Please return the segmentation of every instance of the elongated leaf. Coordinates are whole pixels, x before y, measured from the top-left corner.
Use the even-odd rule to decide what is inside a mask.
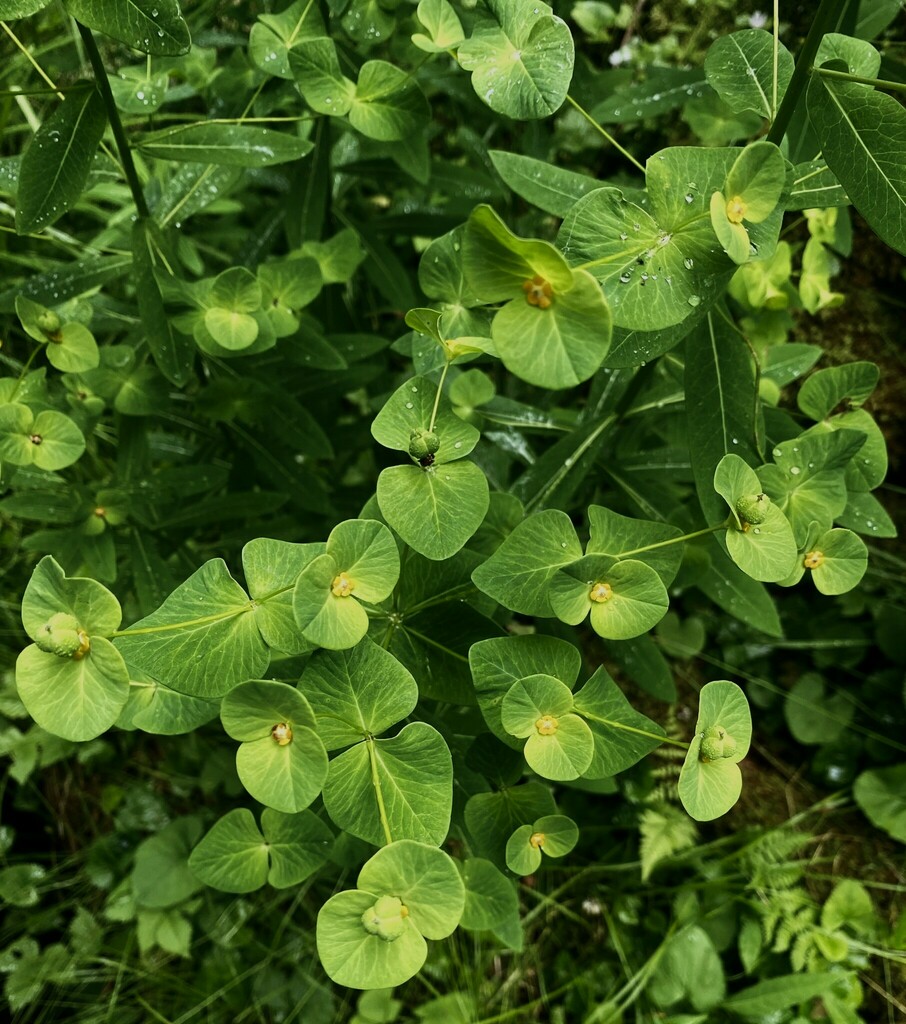
[[[20,18],[26,17],[38,12],[49,4],[52,0],[4,0],[0,6],[0,16],[5,20],[14,20]]]
[[[707,522],[713,526],[727,518],[726,506],[713,487],[714,473],[718,463],[728,453],[737,454],[751,464],[760,462],[755,447],[755,419],[756,399],[754,366],[750,352],[743,339],[719,314],[708,314],[702,324],[689,335],[686,341],[686,415],[690,455],[700,506]]]
[[[211,123],[199,123],[169,128],[142,136],[137,146],[149,156],[169,160],[251,168],[265,167],[297,160],[305,156],[314,148],[312,142],[284,132],[254,126]]]
[[[191,42],[188,27],[180,12],[178,0],[65,0],[64,6],[77,21],[145,53],[156,55],[180,55],[188,52]]]
[[[564,217],[578,200],[601,185],[594,178],[558,167],[541,160],[501,150],[490,150],[488,154],[504,182],[517,194],[540,209],[559,217]]]
[[[103,101],[97,89],[73,90],[52,115],[42,124],[22,156],[17,197],[16,228],[19,233],[35,232],[55,222],[78,200],[85,186],[92,161],[107,124],[107,116]]]
[[[614,94],[592,108],[592,116],[601,124],[625,124],[646,118],[657,116],[684,105],[692,99],[697,99],[709,94],[713,95],[701,69],[657,68],[648,68],[648,76],[644,82],[617,89]]]
[[[138,304],[146,339],[156,364],[167,379],[178,386],[184,384],[190,377],[195,354],[191,339],[175,330],[164,306],[159,285],[155,276],[155,267],[166,275],[168,269],[163,264],[164,242],[160,231],[152,220],[142,218],[137,221],[133,228],[133,273]]]
[[[816,71],[808,87],[807,102],[810,121],[818,137],[824,159],[856,207],[879,237],[898,252],[906,253],[906,112],[898,99],[862,85],[824,78]]]
[[[765,586],[748,576],[732,562],[715,540],[709,547],[711,563],[705,572],[696,581],[696,585],[719,607],[742,622],[771,636],[780,637],[783,632],[776,606]]]

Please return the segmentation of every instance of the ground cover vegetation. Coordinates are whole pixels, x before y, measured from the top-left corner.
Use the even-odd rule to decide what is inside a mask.
[[[902,357],[897,330],[906,239],[906,80],[898,0],[774,4],[767,13],[723,0],[644,3],[419,0],[236,0],[0,0],[2,34],[0,501],[2,540],[0,969],[13,1019],[95,1021],[491,1022],[865,1024],[902,1019],[904,1002],[906,787],[902,552],[894,523],[903,490],[887,481],[902,454]]]

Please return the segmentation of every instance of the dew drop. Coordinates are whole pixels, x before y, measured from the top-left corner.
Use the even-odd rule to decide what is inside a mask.
[[[411,409],[413,408],[413,404],[412,402],[408,402],[404,404],[407,409]]]
[[[693,269],[694,263],[693,259],[691,257],[687,257],[683,259],[683,264],[686,269],[689,270]]]
[[[796,476],[801,472],[800,467],[796,466],[790,466],[790,474]]]

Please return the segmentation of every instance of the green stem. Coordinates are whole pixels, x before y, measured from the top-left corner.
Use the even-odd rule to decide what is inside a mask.
[[[393,842],[385,807],[379,774],[377,768],[377,758],[374,743],[374,737],[366,735],[365,739],[370,761],[372,782],[375,792],[379,815],[387,846]]]
[[[771,119],[772,123],[777,116],[779,68],[779,30],[780,26],[779,19],[779,0],[774,0],[773,9],[773,69],[772,90]]]
[[[428,433],[433,432],[439,407],[443,387],[450,364],[449,360],[444,365],[438,385],[428,429]]]
[[[78,28],[94,71],[96,83],[104,102],[125,175],[131,191],[138,215],[142,218],[150,218],[150,213],[145,200],[142,188],[133,159],[131,149],[113,97],[108,78],[98,49],[90,29],[76,21]]]
[[[586,120],[596,130],[643,174],[645,173],[645,168],[631,153],[622,146],[570,95],[567,95],[567,100]]]
[[[648,545],[640,548],[625,552],[621,552],[619,558],[625,558],[652,550],[683,542],[726,529],[728,524],[722,523],[717,526],[706,528],[663,541]]]
[[[839,0],[822,0],[797,60],[793,74],[779,109],[767,136],[767,141],[779,145],[785,135],[794,112],[805,89],[820,42],[824,35],[834,27],[839,13]]]
[[[653,733],[598,716],[594,714],[579,710],[578,714],[587,719],[609,727],[633,733],[658,742],[670,744],[687,750],[690,744],[683,741],[675,740],[670,737]]]
[[[863,77],[840,71],[820,67],[817,71],[822,77],[873,86],[883,90],[897,92],[906,92],[906,83],[880,79]]]
[[[13,402],[30,367],[40,349],[36,346],[30,354],[22,369],[13,391],[9,399],[10,402]]]

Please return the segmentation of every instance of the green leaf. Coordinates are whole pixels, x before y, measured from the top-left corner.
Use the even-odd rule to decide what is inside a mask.
[[[495,19],[482,18],[477,22],[470,38],[459,47],[457,57],[462,67],[472,73],[472,85],[479,97],[494,111],[516,119],[536,119],[550,116],[563,104],[571,81],[574,58],[574,45],[568,26],[560,19],[552,16],[551,8],[540,2],[533,8],[534,16],[517,0],[489,0],[488,6]]]
[[[900,842],[906,843],[906,765],[901,764],[895,766],[864,771],[856,778],[853,790],[853,794],[858,805],[873,824]]]
[[[549,595],[552,609],[559,619],[573,625],[580,624],[589,613],[592,627],[599,636],[614,640],[627,640],[647,632],[664,616],[669,605],[667,592],[657,572],[644,562],[630,559],[614,562],[604,555],[590,555],[556,572],[551,581]]]
[[[418,376],[413,378],[402,385],[390,396],[373,422],[371,429],[372,436],[384,447],[409,453],[413,431],[428,431],[437,394],[437,386],[427,378]],[[434,454],[434,465],[442,465],[464,457],[472,451],[480,438],[480,432],[457,415],[446,397],[440,396],[433,431],[437,436],[439,446]]]
[[[445,840],[449,827],[452,799],[452,763],[449,750],[442,736],[432,726],[415,721],[403,728],[398,735],[390,739],[368,740],[358,744],[332,760],[323,794],[325,809],[339,828],[377,846],[388,840],[379,812],[378,793],[383,804],[389,835],[392,839],[407,839],[438,845]]]
[[[328,826],[309,810],[296,814],[286,814],[266,808],[261,814],[261,825],[267,845],[270,862],[267,880],[270,885],[278,889],[285,889],[297,886],[325,864],[333,842],[333,836]]]
[[[803,565],[811,574],[814,583],[819,592],[829,596],[848,592],[858,585],[865,573],[868,562],[868,548],[858,535],[847,529],[833,528],[814,539],[810,537],[807,542]]]
[[[817,135],[824,159],[856,207],[882,241],[902,253],[906,252],[906,112],[897,98],[855,83],[828,79],[814,71],[807,92],[809,120]]]
[[[289,67],[304,99],[315,112],[335,116],[343,116],[349,112],[356,93],[356,85],[342,74],[334,42],[328,38],[316,38],[297,42],[289,54]]]
[[[368,138],[386,142],[406,139],[420,131],[428,120],[428,104],[413,76],[392,64],[378,60],[371,60],[362,65],[348,114],[350,124]]]
[[[183,902],[201,888],[201,884],[189,869],[188,858],[202,831],[200,821],[194,817],[181,817],[172,822],[157,833],[142,841],[136,849],[132,878],[132,889],[136,901],[140,906],[150,908],[167,908]]]
[[[191,44],[189,29],[180,12],[178,0],[65,0],[64,6],[71,16],[88,27],[121,41],[130,47],[152,55],[178,56],[188,52]]]
[[[682,561],[684,545],[668,543],[683,535],[679,529],[669,524],[626,517],[602,506],[592,505],[588,507],[589,539],[585,553],[605,555],[616,560],[630,557],[644,562],[657,572],[666,587],[673,582]],[[651,551],[637,550],[651,546]]]
[[[572,712],[573,698],[568,686],[550,675],[538,674],[517,681],[506,694],[501,705],[501,724],[509,734],[526,739],[523,753],[529,766],[543,777],[558,780],[576,779],[586,771],[593,757],[594,741],[588,725]]]
[[[465,900],[460,926],[468,931],[483,931],[491,929],[515,917],[518,922],[518,900],[512,882],[488,860],[471,856],[461,866],[465,891]]]
[[[869,891],[855,879],[845,879],[836,883],[830,896],[822,908],[821,917],[821,927],[830,930],[848,927],[857,935],[871,937],[876,932],[878,921]]]
[[[231,811],[218,820],[192,852],[188,862],[191,870],[205,884],[224,891],[238,893],[252,892],[265,884],[268,873],[268,848],[251,812],[243,807]]]
[[[546,241],[523,238],[514,234],[490,206],[482,205],[473,211],[466,225],[462,246],[463,267],[468,281],[475,294],[485,302],[496,302],[517,297],[525,301],[525,286],[537,275],[549,283],[555,296],[567,292],[573,285],[573,277],[565,260],[555,247]]]
[[[258,68],[271,75],[290,80],[293,76],[290,64],[290,55],[296,44],[324,37],[326,30],[318,7],[305,0],[296,0],[277,14],[261,14],[249,33],[249,58]]]
[[[506,843],[506,862],[508,869],[518,876],[527,876],[532,874],[540,867],[542,860],[542,854],[540,849],[532,840],[536,835],[533,825],[526,824],[518,827]]]
[[[489,505],[488,481],[481,469],[472,462],[461,461],[422,469],[415,465],[390,467],[382,471],[377,484],[377,498],[382,515],[405,543],[429,559],[442,560],[450,557],[460,550],[481,525]]]
[[[639,821],[640,843],[640,858],[642,865],[642,880],[647,881],[655,869],[660,863],[693,846],[698,836],[698,831],[695,825],[682,810],[670,804],[661,803],[654,807],[648,807],[643,811]]]
[[[412,43],[426,53],[441,53],[456,48],[465,39],[461,23],[453,7],[445,0],[420,0],[417,9],[417,17],[429,34],[417,33],[412,35]]]
[[[16,312],[27,334],[46,345],[45,352],[49,363],[60,371],[68,373],[80,373],[97,367],[99,363],[99,352],[94,336],[83,324],[74,321],[63,323],[54,332],[41,329],[41,322],[46,322],[46,318],[56,316],[49,310],[21,295],[16,297]]]
[[[28,406],[14,402],[0,406],[0,457],[15,465],[24,466],[34,465],[39,469],[53,471],[67,467],[77,461],[85,451],[85,440],[80,430],[70,418],[59,412],[45,409],[35,415]]]
[[[792,528],[783,513],[761,490],[761,484],[755,472],[736,454],[728,454],[723,457],[715,470],[714,489],[723,496],[731,511],[732,520],[726,532],[727,547],[735,563],[756,580],[777,582],[788,577],[795,563],[797,552]],[[747,501],[759,507],[747,520],[740,510]]]
[[[185,384],[190,378],[194,361],[194,351],[189,338],[175,330],[165,308],[154,269],[159,266],[162,274],[168,272],[165,254],[166,248],[162,233],[153,220],[140,217],[133,226],[132,237],[133,261],[133,274],[139,311],[146,338],[156,365],[167,379],[178,386]]]
[[[254,611],[258,628],[266,644],[273,649],[289,654],[306,654],[313,646],[302,637],[293,612],[293,591],[299,575],[317,556],[324,553],[324,543],[297,544],[266,538],[257,538],[248,542],[242,549],[243,569],[250,596],[256,604]]]
[[[587,778],[595,779],[612,776],[632,766],[660,745],[665,734],[663,729],[631,706],[625,696],[603,667],[599,667],[588,681],[575,695],[574,710],[588,722],[594,738],[594,754],[590,764],[583,774]]]
[[[696,585],[719,607],[740,621],[773,637],[781,637],[783,632],[776,606],[764,585],[749,577],[731,561],[716,541],[709,547],[710,561],[708,567],[696,581]]]
[[[820,208],[831,208],[849,205],[849,198],[822,158],[798,164],[793,168],[793,179],[789,196],[785,203],[786,209],[791,211]]]
[[[76,203],[85,187],[91,165],[107,124],[106,109],[97,88],[91,87],[71,91],[52,115],[43,122],[22,155],[17,193],[16,230],[21,234],[34,233],[53,223]]]
[[[672,935],[664,947],[658,969],[647,988],[648,996],[659,1006],[669,1006],[683,999],[698,1011],[706,1011],[721,1005],[726,992],[726,982],[720,956],[711,937],[701,926],[694,924],[682,929]]]
[[[418,686],[409,671],[392,655],[366,637],[353,648],[343,651],[320,651],[315,653],[308,663],[299,685],[317,709],[319,735],[327,750],[334,750],[382,733],[411,713],[418,700]]]
[[[41,650],[35,644],[25,648],[18,657],[16,664],[16,684],[19,695],[28,712],[41,727],[62,738],[77,742],[91,740],[105,732],[117,719],[129,693],[129,678],[123,659],[108,640],[95,636],[90,643],[90,650],[80,658],[58,656]]]
[[[3,0],[2,9],[2,17],[6,20],[13,20],[29,16],[36,13],[41,10],[49,4],[52,0]]]
[[[803,383],[797,395],[797,403],[801,411],[814,420],[819,421],[826,418],[845,400],[848,408],[859,408],[870,397],[878,383],[880,372],[875,362],[859,361],[819,370],[810,375]]]
[[[771,33],[761,29],[747,29],[719,37],[710,47],[705,58],[705,72],[709,83],[722,99],[734,112],[753,110],[765,118],[771,118],[774,113],[774,41]],[[778,51],[777,84],[776,102],[779,106],[792,76],[794,61],[788,49],[780,42]]]
[[[150,75],[145,64],[137,66],[125,66],[119,68],[116,76],[110,76],[109,81],[116,106],[123,113],[135,115],[147,115],[155,113],[164,103],[169,85],[169,76],[167,72]]]
[[[699,713],[694,736],[686,756],[679,779],[678,790],[681,802],[691,817],[698,821],[708,821],[725,814],[737,801],[741,792],[742,778],[738,765],[748,752],[752,731],[749,707],[743,691],[733,682],[721,680],[705,684],[700,693]],[[707,747],[715,730],[727,734],[726,744],[732,739],[732,747],[725,747],[724,755],[714,758],[706,757]]]
[[[749,1021],[755,1022],[826,994],[830,991],[839,974],[828,972],[788,975],[766,979],[730,995],[723,1001],[722,1006]]]
[[[434,847],[409,840],[401,840],[388,845],[373,855],[361,869],[357,882],[359,889],[379,895],[392,895],[398,897],[409,911],[408,918],[420,934],[427,938],[437,940],[445,938],[455,930],[462,914],[465,896],[464,885],[454,862],[445,852]]]
[[[610,309],[598,283],[589,273],[573,270],[571,286],[561,294],[555,290],[546,309],[531,303],[533,292],[514,299],[497,312],[492,323],[492,337],[498,354],[508,370],[529,383],[552,389],[572,387],[588,379],[599,368],[609,349],[612,326]]]
[[[218,558],[208,561],[174,591],[156,611],[122,632],[116,639],[116,647],[129,664],[153,674],[174,689],[192,696],[212,698],[223,695],[243,680],[260,677],[268,665],[269,653],[257,627],[255,607],[248,596],[232,577],[224,561]]]
[[[845,732],[853,716],[854,706],[844,693],[827,693],[824,679],[817,673],[807,672],[797,680],[786,696],[784,704],[784,714],[790,731],[797,742],[810,745],[834,742]]]
[[[165,686],[143,673],[131,673],[129,697],[116,722],[117,728],[128,730],[135,729],[158,735],[177,735],[192,732],[219,715],[219,702],[189,697]]]
[[[479,793],[470,797],[465,808],[465,822],[473,846],[482,857],[487,857],[499,867],[505,866],[505,850],[506,844],[513,831],[521,825],[530,824],[539,817],[556,813],[556,807],[549,787],[533,782],[488,793]]]
[[[526,677],[544,673],[554,677],[571,689],[575,685],[581,666],[581,655],[576,647],[561,639],[540,635],[524,635],[482,640],[472,645],[469,651],[469,661],[478,702],[486,722],[495,736],[512,746],[520,746],[503,726],[501,719],[501,704],[506,694],[516,682]]]
[[[548,592],[550,583],[557,571],[582,557],[581,545],[571,520],[564,512],[552,509],[540,512],[527,518],[512,531],[489,559],[473,572],[472,580],[479,589],[512,611],[524,615],[549,616],[553,615]]]
[[[22,598],[21,612],[23,625],[30,638],[39,643],[53,635],[52,618],[63,611],[77,620],[75,628],[84,630],[90,638],[98,636],[109,637],[121,624],[122,612],[118,600],[105,586],[90,578],[68,577],[55,559],[48,555],[41,559],[33,571]]]
[[[252,681],[240,684],[226,695],[221,705],[221,719],[226,733],[241,743],[236,755],[237,772],[244,787],[261,804],[289,814],[303,810],[317,797],[327,776],[327,754],[318,733],[314,715],[308,702],[296,688],[280,682]]]
[[[497,172],[512,191],[536,207],[557,217],[564,217],[576,202],[589,192],[599,187],[599,182],[594,178],[565,169],[534,158],[502,150],[489,150],[488,154]]]
[[[402,984],[419,972],[427,956],[427,944],[408,918],[403,920],[401,933],[391,941],[365,930],[362,917],[374,908],[378,899],[377,895],[356,890],[340,892],[329,899],[319,911],[317,925],[317,946],[322,965],[330,978],[339,985],[359,989],[387,988]]]
[[[822,37],[813,65],[818,68],[832,60],[842,60],[846,65],[849,73],[860,77],[873,78],[877,77],[881,69],[881,56],[877,49],[868,42],[835,32],[829,32]]]
[[[175,126],[143,135],[137,142],[138,148],[148,156],[168,160],[250,168],[267,167],[301,159],[314,148],[311,142],[289,133],[255,126],[214,123],[210,122]]]

